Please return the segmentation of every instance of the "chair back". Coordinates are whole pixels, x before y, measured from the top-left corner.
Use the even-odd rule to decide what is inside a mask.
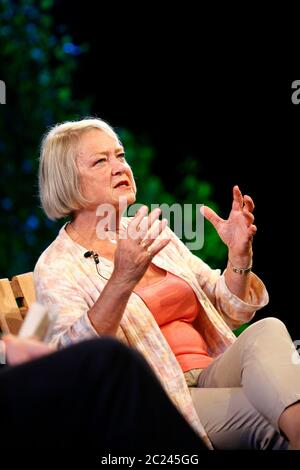
[[[27,273],[21,274],[14,276],[10,281],[8,278],[0,279],[0,328],[3,334],[9,333],[13,334],[17,334],[20,328],[24,318],[31,304],[35,302],[36,298],[32,271]]]

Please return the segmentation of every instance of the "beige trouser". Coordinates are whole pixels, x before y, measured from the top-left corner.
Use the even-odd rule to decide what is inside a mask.
[[[275,318],[266,318],[255,323],[247,328],[227,350],[205,369],[200,373],[196,387],[190,387],[190,392],[197,412],[213,444],[216,449],[287,449],[288,443],[278,430],[278,419],[285,408],[300,400],[300,361],[295,360],[297,353],[285,326],[281,321]]]

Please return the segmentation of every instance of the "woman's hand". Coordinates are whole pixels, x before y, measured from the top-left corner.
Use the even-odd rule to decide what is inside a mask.
[[[233,191],[233,201],[231,211],[227,220],[224,220],[220,217],[211,209],[206,206],[201,207],[201,212],[214,226],[223,242],[226,244],[229,250],[229,257],[232,263],[236,263],[239,267],[244,268],[251,264],[252,252],[252,241],[257,229],[255,225],[253,225],[254,219],[253,213],[254,205],[252,198],[247,195],[243,196],[238,186],[234,186]]]
[[[117,332],[129,298],[134,288],[145,273],[155,255],[169,243],[170,238],[158,238],[166,226],[167,222],[166,220],[159,221],[160,209],[156,209],[147,216],[148,212],[148,208],[144,205],[129,223],[126,229],[120,229],[119,234],[119,238],[114,258],[114,270],[109,280],[105,286],[98,299],[88,313],[90,320],[97,332],[101,335],[110,335],[115,336]]]
[[[158,240],[158,236],[163,232],[167,224],[166,218],[161,221],[158,220],[161,213],[159,208],[153,210],[147,218],[148,210],[147,206],[142,206],[131,221],[126,229],[120,231],[119,238],[114,260],[114,278],[118,277],[121,282],[134,287],[144,275],[151,262],[153,257],[169,243],[170,238],[162,237]]]
[[[14,366],[49,354],[55,351],[54,347],[31,338],[20,338],[16,336],[10,335],[5,335],[2,339],[6,346],[6,359],[9,364]]]

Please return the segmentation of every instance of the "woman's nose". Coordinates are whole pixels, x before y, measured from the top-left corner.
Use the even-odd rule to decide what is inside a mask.
[[[126,165],[122,162],[118,160],[117,160],[113,162],[111,166],[112,168],[112,175],[115,175],[124,173],[126,168]]]

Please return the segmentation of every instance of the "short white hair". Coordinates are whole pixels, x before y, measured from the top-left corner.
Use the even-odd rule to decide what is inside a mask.
[[[39,193],[42,206],[46,214],[50,219],[54,220],[62,218],[72,214],[77,210],[86,206],[88,202],[83,196],[80,187],[79,175],[76,163],[76,159],[80,137],[86,132],[93,129],[98,129],[115,138],[120,142],[119,138],[111,126],[104,121],[98,118],[87,118],[77,121],[71,121],[56,125],[52,128],[44,135],[41,146],[39,170]]]

